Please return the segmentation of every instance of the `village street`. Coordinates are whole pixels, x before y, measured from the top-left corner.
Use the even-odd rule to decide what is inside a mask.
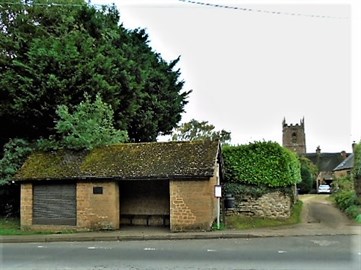
[[[161,240],[137,241],[101,241],[41,243],[8,243],[0,244],[0,269],[91,269],[97,270],[106,269],[247,269],[257,270],[266,269],[274,270],[285,269],[325,269],[329,270],[340,269],[358,270],[361,264],[361,227],[349,220],[332,205],[325,195],[305,195],[300,197],[304,203],[303,220],[302,224],[280,228],[253,230],[253,237],[246,237],[225,239]]]
[[[244,239],[181,240],[110,242],[77,242],[8,244],[4,244],[2,261],[0,258],[1,269],[20,269],[33,270],[58,269],[85,269],[89,270],[124,269],[228,269],[257,270],[266,269],[275,270],[288,269],[311,270],[318,269],[337,270],[341,269],[358,270],[361,262],[360,238],[356,236],[309,236],[305,237],[279,237]]]

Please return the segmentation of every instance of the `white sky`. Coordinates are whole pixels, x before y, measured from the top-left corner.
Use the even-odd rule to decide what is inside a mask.
[[[145,28],[150,38],[150,45],[168,61],[175,59],[180,55],[181,59],[177,67],[181,70],[181,77],[185,82],[184,90],[193,89],[181,121],[186,122],[193,118],[208,121],[219,129],[231,131],[233,144],[242,144],[259,140],[270,140],[282,143],[282,119],[286,117],[286,122],[296,124],[304,117],[305,121],[307,152],[314,152],[319,145],[323,152],[351,151],[351,142],[361,140],[361,90],[360,49],[361,23],[360,19],[361,7],[359,0],[319,1],[288,1],[198,0],[200,2],[252,9],[247,11],[187,3],[176,0],[91,0],[92,4],[106,4],[115,3],[120,11],[121,21],[126,28]],[[326,16],[326,18],[312,17],[308,15]],[[283,14],[272,14],[267,11],[281,12]],[[301,15],[286,15],[291,13],[296,13]]]

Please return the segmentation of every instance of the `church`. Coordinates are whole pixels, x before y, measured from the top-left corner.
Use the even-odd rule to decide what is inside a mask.
[[[295,152],[299,155],[303,155],[312,161],[312,163],[316,165],[319,171],[318,176],[316,180],[317,187],[322,184],[326,184],[331,185],[334,180],[335,180],[335,176],[340,175],[339,168],[345,168],[346,172],[345,173],[346,175],[351,171],[353,163],[353,154],[347,153],[343,151],[335,153],[322,153],[319,145],[315,151],[316,152],[306,152],[306,145],[305,122],[303,117],[298,124],[287,124],[285,117],[282,124],[282,145],[287,148]],[[345,163],[350,164],[350,167],[340,166]],[[351,162],[344,162],[348,160]],[[354,144],[353,147],[354,150]]]

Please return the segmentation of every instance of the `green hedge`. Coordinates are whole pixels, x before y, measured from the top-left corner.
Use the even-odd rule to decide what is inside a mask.
[[[254,185],[264,185],[270,187],[284,187],[293,185],[297,183],[301,180],[300,163],[296,154],[274,142],[264,142],[255,142],[247,145],[231,146],[224,146],[222,151],[224,160],[225,176],[225,181],[229,182]]]

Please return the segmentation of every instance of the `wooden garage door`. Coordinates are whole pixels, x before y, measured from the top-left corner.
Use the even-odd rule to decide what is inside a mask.
[[[33,224],[38,225],[69,225],[76,226],[76,184],[57,184],[51,185],[40,184],[34,185],[33,196]]]

